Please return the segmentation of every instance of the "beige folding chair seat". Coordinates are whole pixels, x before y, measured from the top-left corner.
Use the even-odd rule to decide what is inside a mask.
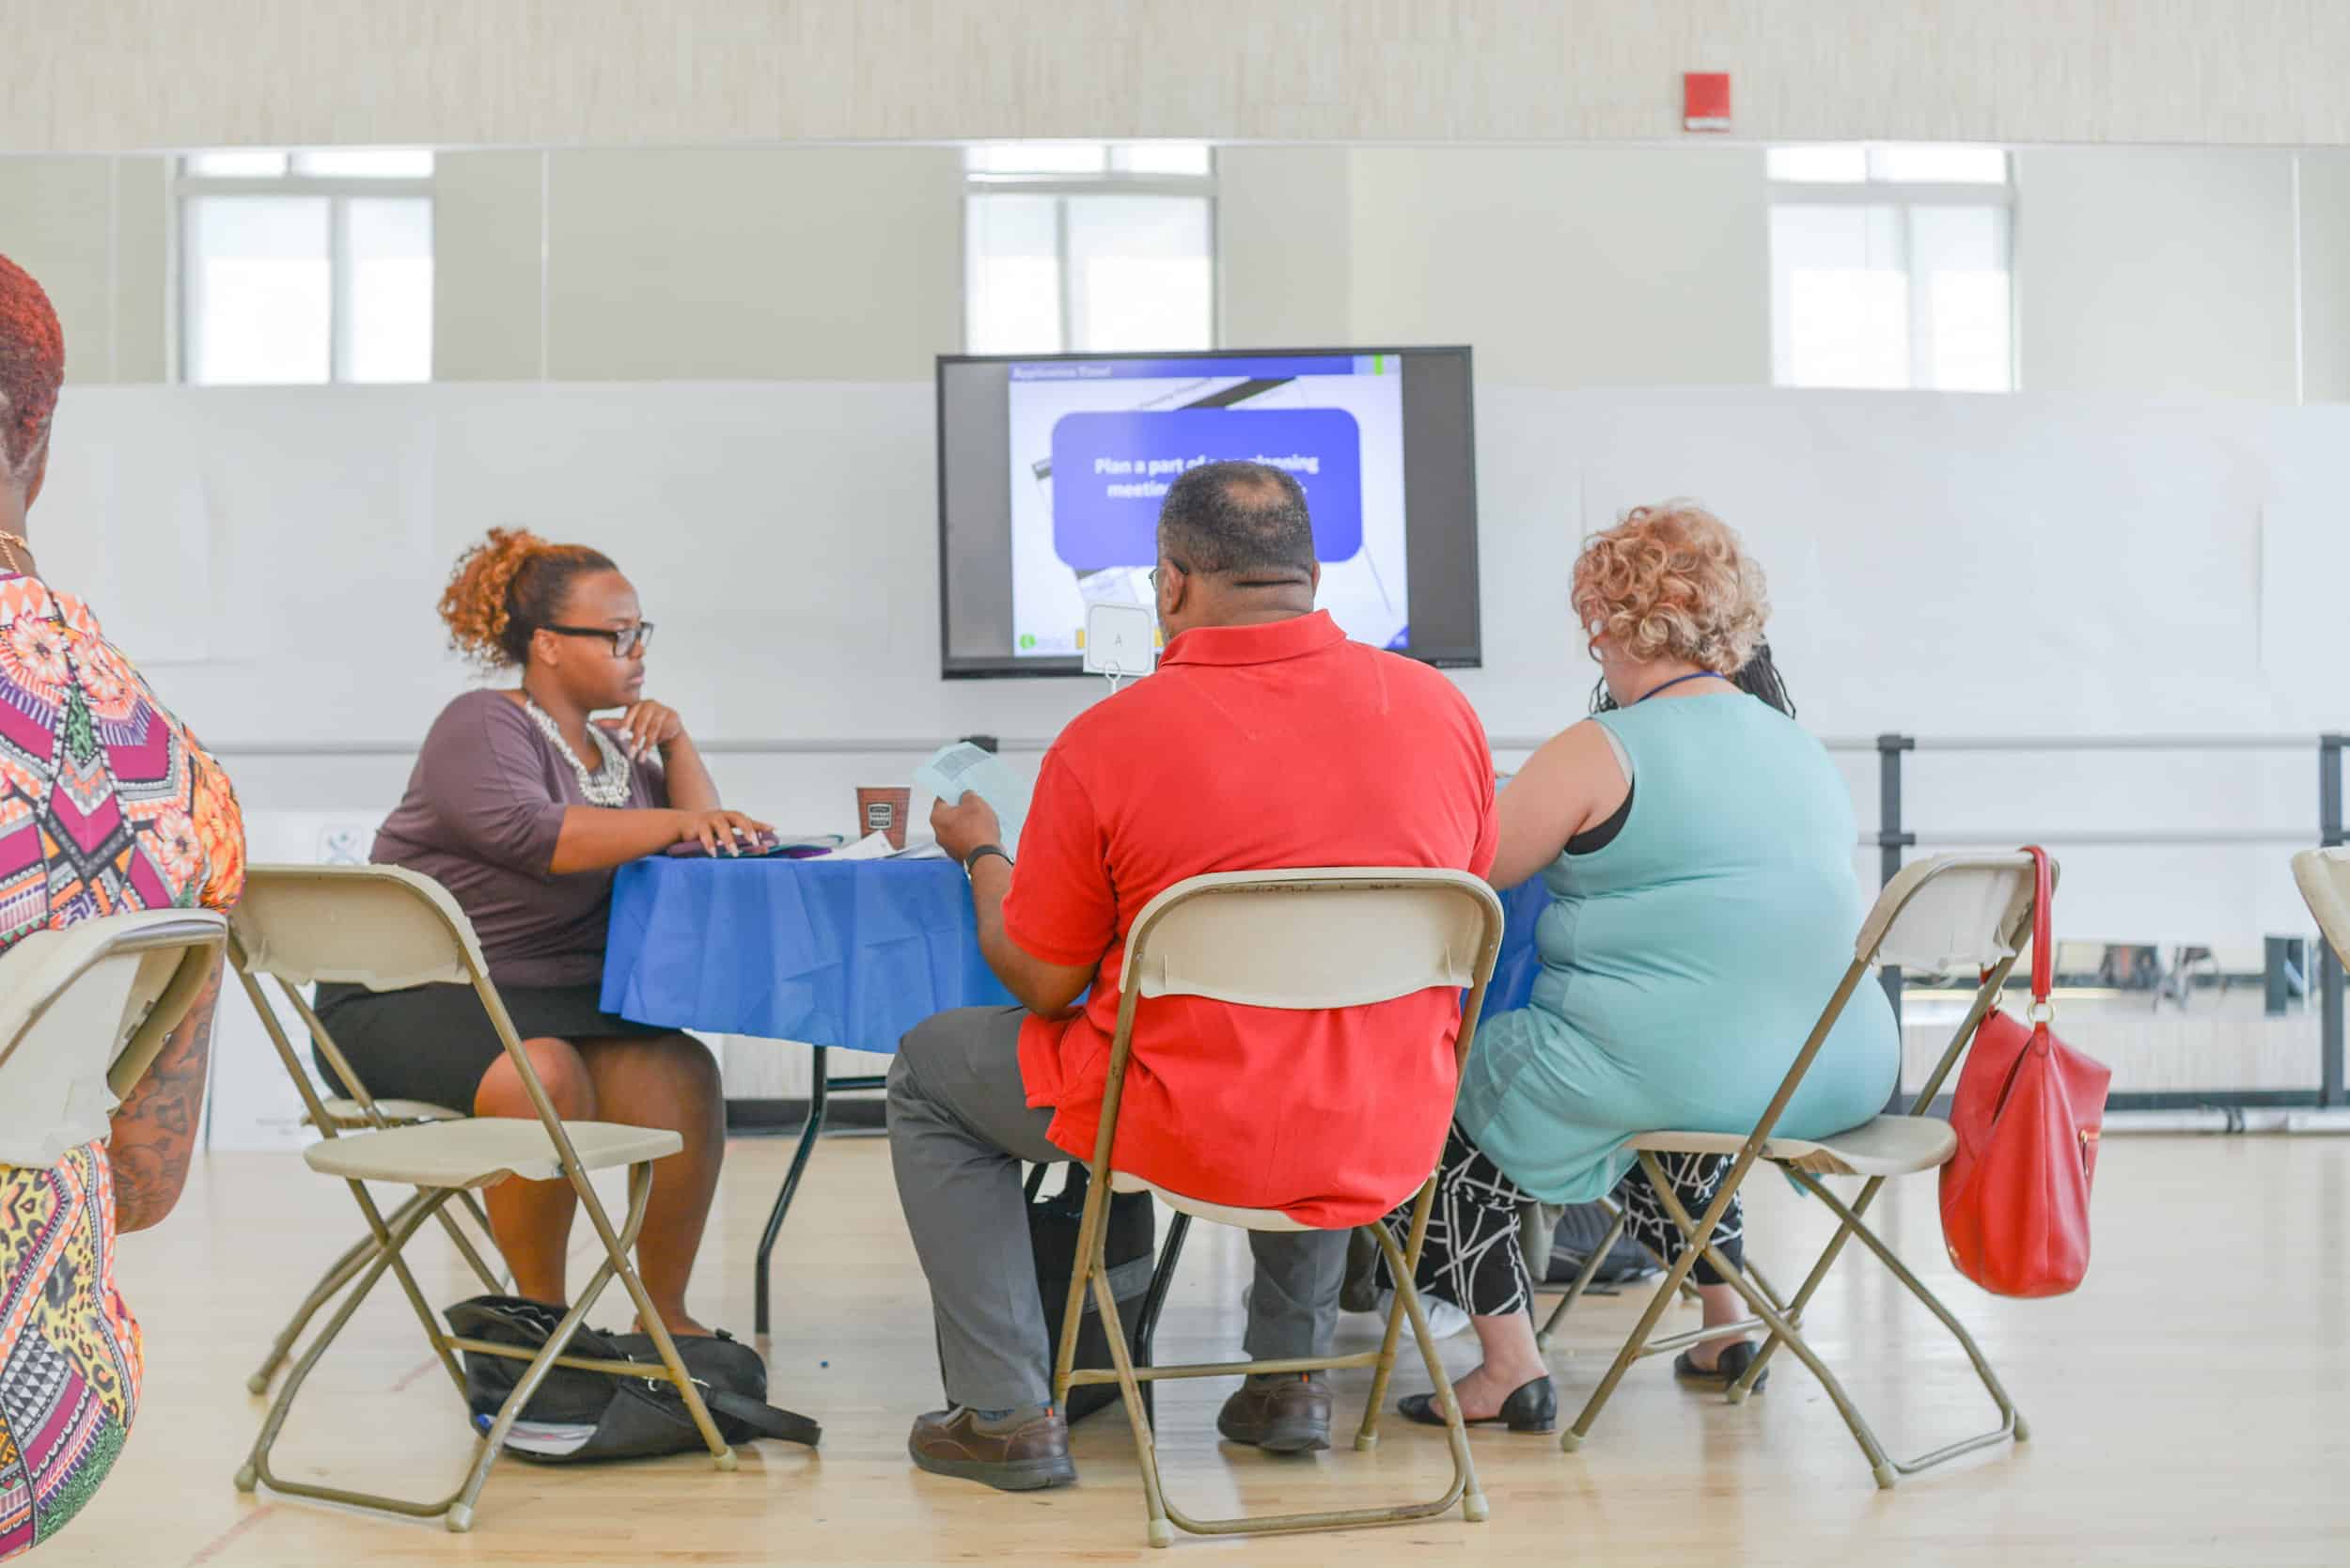
[[[1434,1175],[1420,1185],[1407,1242],[1400,1247],[1383,1223],[1361,1227],[1384,1253],[1398,1285],[1380,1350],[1326,1357],[1138,1368],[1133,1364],[1110,1282],[1105,1216],[1112,1193],[1151,1192],[1185,1215],[1254,1231],[1297,1232],[1314,1229],[1279,1211],[1227,1206],[1175,1192],[1111,1166],[1118,1117],[1138,1005],[1146,996],[1192,996],[1236,1005],[1286,1009],[1327,1009],[1367,1005],[1441,986],[1467,991],[1456,1048],[1465,1061],[1501,936],[1502,908],[1490,886],[1465,872],[1418,869],[1312,869],[1205,875],[1171,886],[1147,904],[1130,927],[1120,976],[1121,996],[1054,1382],[1056,1403],[1074,1386],[1114,1383],[1120,1388],[1142,1469],[1150,1544],[1167,1546],[1176,1527],[1200,1534],[1273,1534],[1427,1519],[1460,1506],[1471,1523],[1488,1517],[1457,1403],[1413,1279],[1434,1196]],[[1390,1507],[1197,1520],[1165,1501],[1142,1385],[1156,1380],[1375,1368],[1356,1449],[1371,1450],[1402,1327],[1408,1316],[1445,1419],[1454,1470],[1449,1488],[1437,1498]],[[1113,1368],[1075,1368],[1074,1357],[1089,1287],[1109,1345]]]
[[[565,1174],[560,1152],[542,1123],[507,1119],[468,1119],[394,1128],[359,1137],[322,1139],[303,1151],[306,1163],[317,1172],[347,1180],[375,1181],[455,1189],[478,1189],[509,1179],[556,1182]],[[602,1122],[566,1121],[563,1128],[581,1165],[591,1171],[658,1159],[682,1151],[682,1137],[675,1131]]]
[[[1783,1343],[1821,1381],[1882,1486],[1969,1451],[2029,1435],[2029,1429],[1971,1335],[1862,1218],[1887,1180],[1938,1169],[1954,1154],[1958,1140],[1947,1122],[1924,1114],[2000,993],[2031,931],[2036,881],[2032,857],[2020,854],[1986,856],[1946,855],[1906,866],[1883,890],[1856,939],[1854,959],[1754,1129],[1744,1135],[1672,1130],[1642,1134],[1628,1141],[1683,1242],[1653,1298],[1560,1445],[1571,1452],[1582,1446],[1615,1388],[1635,1360],[1698,1342],[1764,1329],[1768,1338],[1726,1396],[1733,1404],[1747,1400],[1774,1352]],[[1907,1461],[1892,1459],[1836,1376],[1801,1333],[1802,1315],[1849,1239],[1856,1237],[1959,1342],[2000,1415],[1998,1427]],[[1935,972],[1976,967],[1983,976],[1973,1001],[1906,1115],[1885,1115],[1824,1139],[1779,1137],[1772,1132],[1853,995],[1878,964]],[[1752,1267],[1735,1268],[1711,1242],[1716,1227],[1758,1161],[1774,1164],[1838,1217],[1839,1228],[1796,1293],[1784,1300]],[[1746,1301],[1753,1315],[1740,1322],[1656,1337],[1657,1321],[1701,1255]],[[1701,1216],[1688,1215],[1656,1157],[1668,1152],[1725,1156],[1732,1161]],[[1865,1184],[1849,1204],[1821,1184],[1821,1176],[1860,1177]]]
[[[310,1168],[346,1182],[370,1233],[346,1259],[351,1284],[336,1312],[295,1362],[235,1481],[243,1492],[266,1484],[275,1491],[413,1517],[441,1517],[451,1531],[470,1529],[478,1497],[515,1421],[549,1372],[560,1367],[666,1381],[675,1388],[719,1469],[737,1466],[631,1261],[652,1185],[652,1163],[682,1149],[678,1133],[603,1122],[565,1122],[558,1117],[494,985],[471,927],[445,888],[415,873],[385,867],[253,867],[231,923],[231,955],[322,1139],[304,1152]],[[324,1353],[386,1272],[395,1276],[465,1408],[466,1383],[458,1352],[528,1362],[489,1429],[478,1436],[465,1480],[446,1497],[418,1502],[283,1477],[272,1468],[273,1450],[295,1399]],[[569,1182],[602,1247],[603,1258],[544,1344],[535,1353],[450,1334],[440,1324],[401,1254],[409,1240],[449,1201],[508,1179]],[[383,991],[436,982],[471,984],[538,1115],[535,1120],[468,1118],[390,1127],[385,1105],[368,1098],[297,987],[321,981],[361,983]],[[658,1366],[584,1359],[565,1352],[609,1283],[622,1285],[661,1359]],[[278,980],[370,1125],[347,1131],[311,1083],[257,983],[263,975]],[[626,1217],[616,1227],[588,1178],[590,1170],[614,1167],[628,1168]],[[416,1194],[386,1217],[367,1187],[369,1181],[408,1184]]]
[[[1126,1172],[1115,1172],[1112,1178],[1112,1189],[1120,1195],[1146,1191],[1176,1211],[1202,1220],[1249,1231],[1271,1232],[1302,1232],[1313,1230],[1282,1211],[1232,1207],[1191,1198]]]
[[[461,1120],[466,1113],[421,1100],[384,1099],[366,1103],[347,1097],[324,1097],[321,1102],[323,1115],[338,1128],[353,1130],[380,1125],[396,1125]],[[304,1125],[315,1125],[312,1115],[306,1108],[300,1121]],[[369,1113],[368,1103],[374,1106],[374,1114]]]
[[[1759,1154],[1761,1159],[1816,1175],[1889,1177],[1937,1169],[1956,1152],[1955,1130],[1939,1118],[1886,1115],[1821,1141],[1773,1137],[1765,1140]],[[1636,1151],[1735,1156],[1745,1148],[1747,1135],[1677,1132],[1657,1132],[1637,1136],[1629,1144]]]

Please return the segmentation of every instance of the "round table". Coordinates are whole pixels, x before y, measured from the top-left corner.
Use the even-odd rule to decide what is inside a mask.
[[[830,1076],[826,1053],[831,1046],[894,1054],[901,1035],[935,1012],[962,1006],[1014,1005],[980,954],[967,882],[959,865],[945,859],[866,860],[655,856],[620,867],[614,886],[602,1002],[605,1010],[645,1024],[806,1043],[813,1048],[808,1115],[761,1236],[754,1265],[755,1333],[769,1332],[772,1252],[825,1121],[830,1093],[885,1088],[882,1075]]]

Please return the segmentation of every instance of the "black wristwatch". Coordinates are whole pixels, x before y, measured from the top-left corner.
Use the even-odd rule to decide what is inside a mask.
[[[1000,845],[991,842],[977,847],[964,858],[963,865],[967,877],[972,874],[978,862],[984,857],[992,855],[1003,858],[1008,866],[1014,864],[1012,855]]]

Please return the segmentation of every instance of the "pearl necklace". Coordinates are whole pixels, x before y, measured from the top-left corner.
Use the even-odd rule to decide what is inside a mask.
[[[573,770],[587,802],[596,807],[614,808],[624,806],[630,797],[631,782],[629,761],[601,728],[590,723],[587,728],[602,756],[602,767],[591,776],[551,716],[525,694],[522,704],[526,713]]]

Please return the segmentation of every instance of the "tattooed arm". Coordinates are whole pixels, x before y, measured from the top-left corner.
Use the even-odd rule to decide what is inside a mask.
[[[221,972],[217,966],[181,1022],[168,1036],[151,1067],[114,1115],[109,1148],[116,1194],[118,1231],[124,1233],[151,1227],[164,1218],[178,1201],[187,1175],[201,1118]]]

